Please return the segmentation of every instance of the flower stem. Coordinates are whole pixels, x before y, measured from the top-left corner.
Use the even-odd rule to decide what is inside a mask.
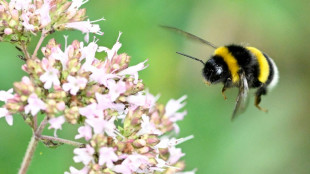
[[[26,174],[27,170],[29,166],[33,156],[39,140],[44,140],[55,141],[66,144],[78,147],[85,147],[85,144],[69,140],[55,137],[43,135],[41,135],[48,121],[48,117],[46,116],[42,121],[39,126],[40,127],[37,127],[37,123],[34,123],[34,128],[33,135],[29,144],[25,155],[18,174]],[[37,122],[36,118],[35,117],[35,122]]]
[[[38,51],[42,43],[46,36],[46,34],[44,30],[43,30],[41,34],[41,36],[39,40],[33,53],[31,58],[34,59],[36,58]]]
[[[37,129],[37,116],[36,114],[33,118],[33,127],[34,133]]]
[[[23,43],[21,44],[22,48],[22,52],[23,52],[25,56],[25,60],[31,59],[30,58],[29,52],[28,52],[25,44]]]
[[[38,138],[41,140],[46,140],[55,141],[66,144],[78,147],[85,147],[85,144],[69,140],[55,137],[51,136],[42,135]]]
[[[45,126],[46,126],[48,117],[46,116],[42,121],[39,126],[35,131],[34,133],[36,137],[39,137],[41,134]]]
[[[19,174],[26,174],[28,168],[32,159],[34,153],[38,143],[38,141],[35,136],[34,133],[33,135],[30,142],[29,143],[28,147],[27,148],[26,154],[25,155],[20,169],[18,173]]]
[[[37,129],[34,129],[32,137],[27,148],[27,150],[22,163],[18,174],[26,174],[27,170],[29,166],[33,156],[39,140],[37,137],[39,134],[40,136],[47,122],[47,117],[45,117]]]

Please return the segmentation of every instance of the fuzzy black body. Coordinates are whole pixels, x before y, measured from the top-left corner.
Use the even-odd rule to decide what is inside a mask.
[[[238,45],[229,45],[225,46],[216,48],[215,52],[211,57],[205,64],[203,71],[203,75],[206,81],[210,84],[223,83],[224,85],[222,92],[224,96],[224,92],[227,88],[234,87],[239,87],[241,93],[242,92],[246,95],[246,92],[243,92],[240,86],[245,86],[245,89],[250,88],[258,88],[256,94],[255,104],[259,109],[264,110],[259,105],[261,99],[261,95],[267,94],[267,90],[271,87],[275,85],[278,79],[278,73],[277,68],[272,59],[257,49],[253,47],[246,47]]]
[[[194,60],[201,62],[204,66],[202,73],[205,79],[207,84],[223,83],[222,93],[226,100],[226,97],[224,93],[227,88],[235,87],[239,88],[239,93],[237,97],[236,104],[233,114],[232,119],[237,115],[239,110],[242,111],[246,108],[246,99],[249,88],[256,88],[255,106],[261,110],[268,111],[258,106],[261,100],[261,96],[267,94],[267,90],[269,90],[277,84],[279,76],[277,67],[271,58],[259,50],[253,47],[243,47],[245,46],[231,44],[226,46],[218,47],[212,43],[197,36],[174,27],[164,26],[160,26],[164,28],[181,34],[192,40],[205,44],[215,49],[214,53],[208,61],[204,63],[202,60],[183,53],[177,52],[179,54]]]
[[[247,80],[248,84],[250,88],[255,88],[259,86],[260,86],[261,83],[258,80],[258,75],[260,70],[259,67],[258,63],[255,57],[244,47],[237,45],[229,45],[227,46],[228,50],[234,59],[236,59],[240,69],[239,71],[243,71]]]
[[[219,54],[215,53],[205,64],[203,71],[203,75],[207,81],[213,84],[217,83],[222,82],[228,86],[226,87],[238,86],[239,81],[240,79],[238,78],[234,81],[233,75],[237,76],[240,71],[244,72],[247,81],[250,88],[256,88],[264,86],[268,86],[274,78],[274,74],[275,68],[271,61],[273,60],[264,53],[262,53],[263,57],[261,57],[267,61],[268,65],[263,67],[259,65],[258,58],[252,52],[245,47],[238,45],[228,45],[220,48],[227,48],[227,54],[225,53]],[[268,75],[266,80],[259,80],[259,76],[261,73],[261,71],[268,71]],[[235,65],[228,59],[235,59],[236,63]],[[237,71],[231,72],[232,69]]]

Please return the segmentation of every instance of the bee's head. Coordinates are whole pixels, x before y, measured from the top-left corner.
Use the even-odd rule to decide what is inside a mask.
[[[213,56],[205,63],[200,59],[187,55],[183,53],[177,52],[179,54],[197,61],[201,62],[204,66],[203,71],[203,75],[206,80],[208,84],[213,84],[226,81],[229,78],[230,74],[228,70],[227,64],[226,64],[221,56],[215,55]]]
[[[212,57],[206,62],[204,67],[203,70],[203,75],[206,80],[210,83],[213,84],[221,82],[223,82],[227,79],[229,74],[228,72],[228,68],[226,64],[223,60],[222,58],[218,58],[215,56]]]

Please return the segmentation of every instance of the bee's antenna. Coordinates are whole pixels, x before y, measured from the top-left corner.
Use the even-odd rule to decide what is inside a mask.
[[[188,55],[178,52],[176,52],[176,53],[181,55],[195,60],[201,62],[204,66],[205,64],[202,60]]]

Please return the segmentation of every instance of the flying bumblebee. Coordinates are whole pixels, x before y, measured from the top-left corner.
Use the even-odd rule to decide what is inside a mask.
[[[267,110],[259,106],[261,100],[261,96],[264,95],[278,83],[279,75],[277,67],[273,60],[266,54],[257,49],[257,48],[233,44],[218,47],[211,43],[210,42],[177,28],[166,26],[161,26],[163,28],[177,32],[191,39],[198,41],[215,49],[214,53],[208,61],[204,62],[200,59],[178,52],[177,53],[200,62],[202,63],[204,67],[202,71],[203,76],[205,79],[206,84],[210,85],[212,84],[223,83],[222,94],[226,100],[225,92],[227,88],[238,87],[239,91],[236,101],[235,107],[232,115],[232,119],[245,110],[247,103],[247,95],[250,88],[257,88],[255,95],[255,106],[260,110],[267,112]]]

